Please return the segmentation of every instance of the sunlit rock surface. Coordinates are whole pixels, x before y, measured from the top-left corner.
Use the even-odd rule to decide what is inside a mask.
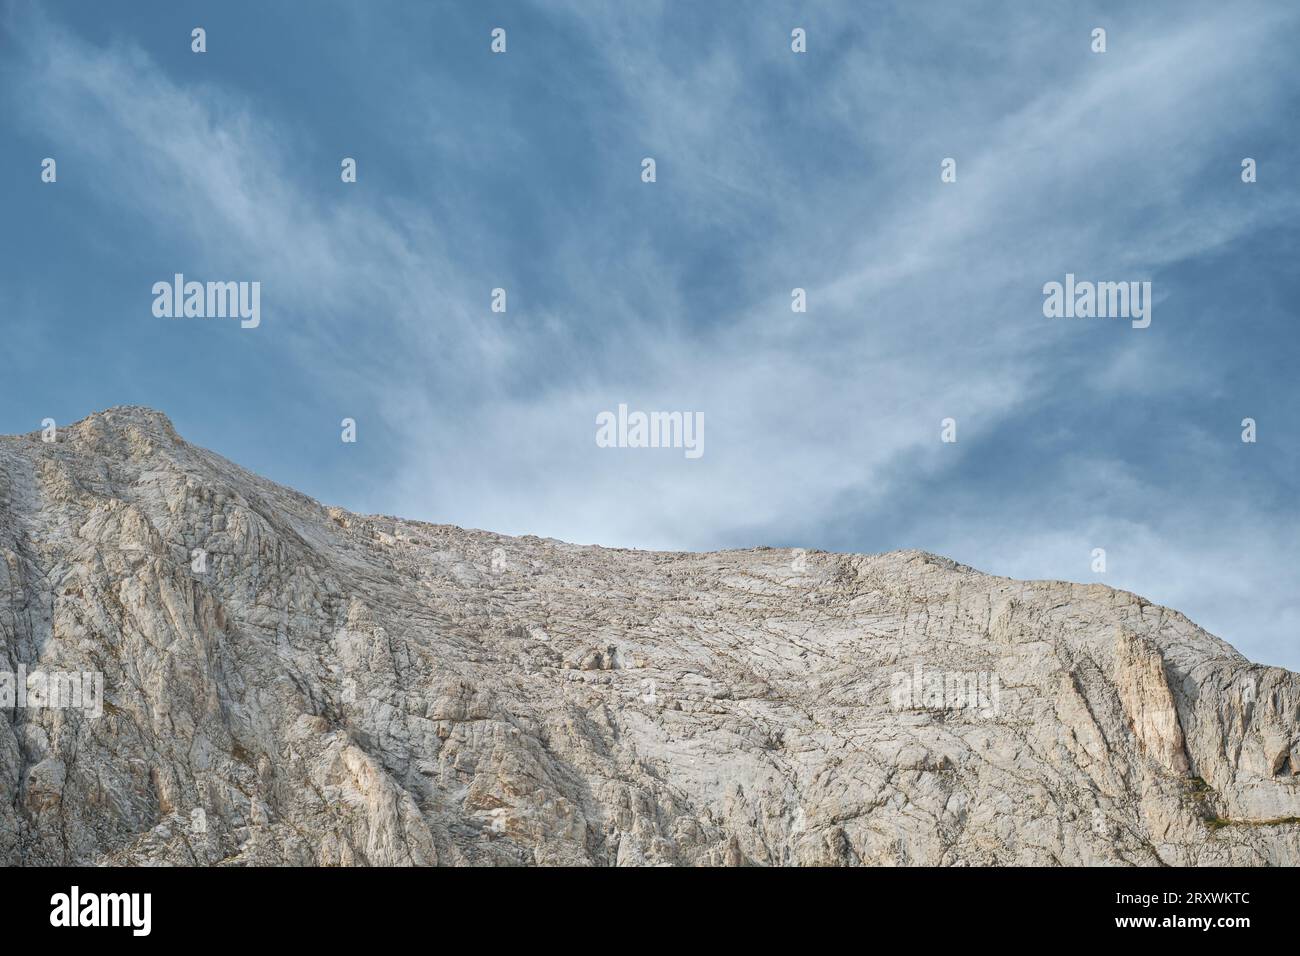
[[[1000,579],[919,551],[861,556],[765,549],[707,554],[628,552],[349,513],[321,505],[182,441],[160,412],[118,407],[61,430],[54,444],[35,434],[0,438],[0,671],[101,673],[102,716],[87,707],[4,707],[0,725],[0,863],[432,865],[536,864],[675,865],[1296,864],[1300,858],[1300,677],[1254,664],[1177,613],[1104,586]]]

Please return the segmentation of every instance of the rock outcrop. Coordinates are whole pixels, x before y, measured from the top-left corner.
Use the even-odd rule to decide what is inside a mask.
[[[10,674],[0,727],[0,864],[683,864],[687,865],[1300,864],[1300,675],[1252,663],[1175,612],[1105,586],[1000,579],[922,552],[856,555],[764,549],[704,554],[615,550],[354,514],[321,505],[182,441],[161,413],[118,407],[61,430],[53,443],[37,434],[0,438],[0,671]]]

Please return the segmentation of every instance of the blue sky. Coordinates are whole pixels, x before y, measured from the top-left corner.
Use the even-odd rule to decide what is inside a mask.
[[[0,288],[6,356],[0,368],[0,431],[11,434],[127,402],[166,410],[185,437],[325,502],[363,511],[616,546],[693,549],[774,545],[868,552],[922,547],[996,574],[1105,582],[1179,609],[1256,660],[1300,669],[1296,335],[1300,7],[1282,3],[563,3],[35,3],[0,1]],[[178,271],[190,278],[262,282],[262,326],[153,317],[151,286]],[[1044,318],[1042,285],[1065,276],[1153,282],[1153,324]],[[595,415],[618,406],[705,413],[705,454],[595,446]],[[791,288],[807,288],[808,313],[791,313]],[[807,29],[808,53],[790,52],[791,28]],[[1241,158],[1257,159],[1259,182],[1241,183]],[[357,419],[357,444],[339,441],[342,417]],[[957,419],[958,442],[940,443],[940,420]],[[358,160],[358,182],[340,182],[342,157]],[[492,28],[507,29],[507,53],[489,52]],[[508,312],[489,310],[492,288],[508,290]],[[58,183],[39,180],[45,156],[58,160]],[[208,52],[190,52],[193,27],[206,28]],[[939,181],[944,157],[957,159],[957,183]],[[1240,441],[1242,418],[1258,421],[1258,442]],[[1092,53],[1090,32],[1107,29],[1107,53]],[[645,156],[657,159],[657,183],[640,181]],[[1096,547],[1107,549],[1106,574],[1090,568]]]

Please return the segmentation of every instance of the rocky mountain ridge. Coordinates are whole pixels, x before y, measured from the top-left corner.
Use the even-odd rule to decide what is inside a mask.
[[[763,549],[706,554],[623,551],[351,513],[322,505],[181,440],[164,414],[125,406],[94,415],[43,441],[40,433],[0,438],[0,672],[31,674],[100,675],[103,706],[53,706],[39,694],[0,703],[0,863],[430,865],[553,864],[691,865],[1280,864],[1300,863],[1300,675],[1254,664],[1177,613],[1107,586],[1000,579],[919,551],[858,555]]]

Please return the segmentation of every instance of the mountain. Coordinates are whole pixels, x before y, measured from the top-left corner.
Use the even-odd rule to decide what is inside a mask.
[[[1300,864],[1300,676],[1255,664],[1178,613],[1106,586],[1001,579],[920,551],[861,556],[763,548],[702,554],[616,550],[344,512],[266,480],[179,438],[164,414],[122,406],[61,429],[51,443],[38,434],[0,438],[0,670],[10,674],[0,727],[0,864],[680,864],[685,865]]]

